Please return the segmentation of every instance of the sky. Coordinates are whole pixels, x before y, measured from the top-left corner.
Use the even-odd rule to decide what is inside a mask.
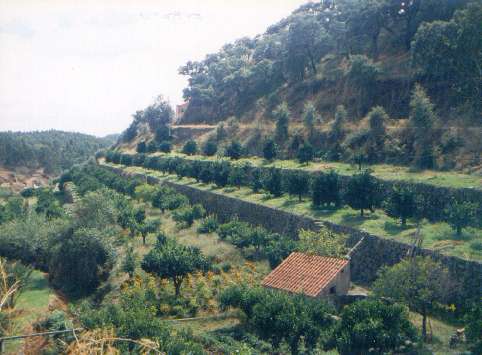
[[[143,0],[0,0],[0,131],[25,131],[55,129],[101,135],[122,132],[132,120],[132,113],[147,106],[161,93],[173,106],[182,102],[182,90],[187,84],[186,78],[177,74],[178,68],[189,60],[202,60],[206,54],[215,52],[225,44],[245,36],[252,37],[265,31],[268,26],[287,16],[307,0]]]

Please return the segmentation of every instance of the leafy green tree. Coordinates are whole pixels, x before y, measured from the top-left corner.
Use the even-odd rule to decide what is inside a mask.
[[[261,288],[250,288],[236,285],[223,290],[220,296],[220,304],[223,309],[230,307],[239,308],[246,316],[246,323],[259,337],[270,342],[277,350],[284,340],[289,346],[292,354],[298,354],[302,337],[307,351],[313,351],[321,339],[324,330],[332,326],[333,321],[330,315],[332,311],[328,305],[318,300],[313,300],[301,295],[291,295]]]
[[[344,237],[336,234],[324,227],[317,232],[301,229],[299,233],[299,241],[297,249],[300,251],[305,253],[323,256],[329,256],[341,258],[345,257],[349,250],[346,246]]]
[[[282,177],[281,172],[278,170],[280,169],[272,168],[265,174],[263,184],[264,189],[268,191],[271,194],[276,197],[278,197],[282,195]]]
[[[416,341],[416,331],[409,319],[409,314],[406,308],[397,304],[392,305],[376,300],[362,300],[349,305],[344,308],[341,313],[341,322],[339,323],[334,335],[337,350],[342,355],[361,355],[370,353],[379,354],[398,352],[403,348],[407,349],[407,341],[412,343]]]
[[[133,247],[129,246],[126,251],[126,254],[124,260],[122,264],[122,270],[129,275],[129,278],[132,279],[134,275],[137,264],[137,255],[136,255]]]
[[[216,141],[213,139],[208,139],[205,143],[203,147],[203,153],[207,156],[214,156],[216,153],[218,149]]]
[[[275,136],[276,141],[280,144],[287,141],[288,137],[289,124],[290,112],[287,103],[283,102],[274,110],[273,115],[276,121]]]
[[[271,161],[276,158],[278,150],[277,144],[275,142],[272,138],[270,138],[266,140],[266,141],[263,148],[263,155],[266,160]]]
[[[379,198],[378,184],[368,170],[366,170],[361,173],[354,174],[349,180],[344,197],[345,202],[353,209],[359,209],[362,217],[364,216],[364,209],[368,209],[373,212]]]
[[[394,266],[382,268],[376,281],[373,286],[374,293],[380,297],[386,297],[407,304],[409,307],[422,315],[422,336],[426,340],[427,332],[426,322],[428,314],[437,303],[444,302],[447,297],[452,285],[450,284],[448,270],[440,263],[435,261],[428,257],[417,256],[416,258],[403,260]]]
[[[228,179],[229,184],[235,186],[240,190],[241,186],[246,184],[248,178],[246,166],[241,166],[239,167],[235,166],[230,169],[230,173]]]
[[[226,156],[234,160],[240,159],[243,153],[243,149],[241,145],[238,141],[234,140],[230,142],[230,143],[225,149],[225,156]]]
[[[309,101],[305,104],[303,114],[303,119],[304,125],[310,137],[313,137],[315,125],[320,119],[319,114],[318,114],[314,105],[313,102]]]
[[[51,254],[49,262],[49,278],[53,285],[70,295],[75,296],[84,296],[89,294],[95,290],[100,283],[108,274],[112,266],[112,252],[105,241],[105,236],[97,230],[93,229],[79,229],[75,231],[71,229],[64,234],[55,238],[51,246]]]
[[[252,191],[256,193],[256,192],[260,191],[263,187],[263,179],[262,174],[260,170],[255,168],[256,169],[253,169],[251,176],[251,182],[250,184]]]
[[[191,227],[196,219],[203,218],[206,213],[204,208],[199,204],[192,206],[187,206],[180,209],[174,211],[173,215],[173,219],[177,222],[186,226],[187,227]]]
[[[154,140],[152,140],[147,143],[147,152],[149,153],[153,153],[157,151],[159,147],[158,148],[158,143]]]
[[[60,205],[59,201],[56,198],[52,190],[48,188],[41,188],[37,193],[37,203],[35,209],[37,213],[45,214],[49,218],[57,218],[63,216],[63,210]]]
[[[330,35],[323,26],[322,21],[320,21],[314,16],[303,16],[293,16],[287,35],[285,43],[285,51],[283,56],[285,67],[290,77],[295,80],[303,80],[307,69],[314,76],[317,72],[317,65],[324,54],[328,53],[333,47],[333,42]]]
[[[369,132],[369,139],[367,143],[368,145],[366,149],[367,153],[368,159],[373,162],[381,161],[383,157],[383,152],[385,143],[386,135],[386,129],[385,125],[389,118],[382,106],[376,106],[372,108],[368,114]]]
[[[120,163],[122,165],[128,166],[132,166],[133,161],[133,157],[129,154],[121,154],[121,158]]]
[[[301,164],[305,164],[313,160],[314,155],[314,151],[312,145],[306,142],[300,147],[298,151],[297,156],[298,159]]]
[[[197,147],[197,143],[193,140],[188,140],[183,147],[182,152],[183,153],[187,155],[194,155],[196,154],[198,149]]]
[[[144,222],[146,218],[146,210],[143,208],[137,208],[134,212],[134,219],[136,223],[140,224]]]
[[[142,269],[147,272],[154,274],[161,278],[171,279],[174,285],[176,297],[179,297],[182,283],[188,274],[198,271],[205,271],[209,268],[209,264],[207,260],[197,248],[183,246],[172,241],[168,241],[161,246],[158,245],[145,255],[141,265]]]
[[[170,142],[166,141],[162,141],[159,145],[159,151],[160,151],[164,153],[170,153],[172,149],[172,146]]]
[[[379,75],[380,71],[379,67],[375,64],[367,57],[364,55],[352,55],[350,58],[350,66],[347,75],[349,81],[357,90],[357,110],[359,115],[363,115],[372,104],[373,96],[373,89],[376,85],[377,76]]]
[[[265,248],[265,254],[267,257],[271,268],[273,269],[276,267],[297,248],[298,242],[289,237],[283,236],[272,236],[269,241]]]
[[[411,97],[410,104],[409,127],[412,131],[411,133],[415,141],[414,147],[415,149],[415,156],[412,163],[417,167],[422,169],[434,167],[433,146],[433,127],[436,120],[437,119],[434,111],[434,107],[422,86],[416,85]]]
[[[142,141],[138,143],[136,149],[137,153],[146,153],[147,150],[147,146],[144,140],[142,140]]]
[[[340,185],[339,181],[338,176],[332,169],[329,173],[325,174],[320,174],[315,177],[312,182],[312,198],[313,204],[316,208],[322,205],[328,205],[333,204],[337,206],[341,203],[340,189]]]
[[[229,163],[225,161],[220,161],[222,162],[217,162],[214,167],[214,180],[215,184],[219,187],[224,187],[228,184],[228,180],[230,171],[230,165]]]
[[[469,344],[469,349],[475,354],[482,353],[482,306],[480,302],[476,302],[470,310],[470,311],[466,313],[465,320],[466,325],[465,328],[466,339]]]
[[[309,179],[308,175],[304,172],[300,171],[296,171],[288,174],[286,181],[287,186],[287,190],[290,195],[297,195],[300,202],[302,201],[302,196],[308,193],[309,189]]]
[[[147,184],[142,184],[135,187],[135,197],[145,202],[152,202],[154,196],[157,192],[158,188],[156,186]]]
[[[155,141],[158,142],[167,142],[171,140],[172,139],[170,129],[166,124],[161,124],[155,131]]]
[[[408,186],[402,185],[398,185],[393,188],[388,197],[385,203],[385,210],[389,216],[401,219],[402,226],[406,226],[406,219],[414,217],[418,215],[417,208],[416,197],[414,193]]]
[[[213,177],[214,173],[213,168],[210,164],[203,167],[200,173],[200,179],[203,183],[207,184],[213,181]]]
[[[150,219],[146,219],[141,222],[137,224],[137,228],[141,235],[143,241],[143,245],[147,244],[146,243],[146,238],[149,233],[154,233],[158,230],[161,223],[160,219],[156,218],[148,218]]]
[[[467,202],[461,202],[454,199],[445,210],[446,219],[448,224],[456,231],[457,236],[461,236],[463,227],[464,228],[471,225],[475,220],[476,216],[477,206],[475,203]]]
[[[130,206],[119,194],[114,191],[104,188],[99,190],[87,193],[74,207],[74,214],[76,226],[84,228],[91,228],[102,229],[108,226],[112,226],[121,220],[119,218],[121,212],[131,213]]]
[[[343,105],[339,105],[336,107],[335,118],[328,135],[328,141],[330,146],[330,150],[328,155],[329,159],[335,160],[336,161],[340,159],[342,152],[341,144],[340,143],[344,138],[346,133],[344,127],[347,117],[347,111]]]

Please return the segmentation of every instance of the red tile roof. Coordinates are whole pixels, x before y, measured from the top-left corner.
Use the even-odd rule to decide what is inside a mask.
[[[279,289],[295,293],[302,293],[309,296],[316,297],[336,276],[349,262],[349,260],[340,258],[311,255],[297,252],[293,252],[262,281],[262,286]]]

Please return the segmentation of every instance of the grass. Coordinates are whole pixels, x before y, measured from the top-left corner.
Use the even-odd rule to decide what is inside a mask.
[[[386,238],[392,238],[405,243],[411,243],[416,231],[416,225],[408,222],[406,227],[402,228],[396,220],[388,216],[381,210],[377,210],[373,213],[367,212],[365,217],[361,217],[358,212],[346,206],[338,209],[318,210],[313,209],[310,201],[306,198],[300,203],[297,198],[286,195],[276,198],[272,198],[263,193],[253,193],[247,186],[236,190],[230,187],[221,189],[210,184],[196,183],[194,179],[188,178],[181,179],[173,175],[164,175],[159,172],[137,167],[126,167],[125,171],[145,173],[163,179],[167,179],[176,183],[188,185],[201,189],[224,194],[233,197],[271,207],[279,208],[289,212],[359,229]],[[433,223],[422,221],[420,225],[420,230],[423,236],[423,247],[433,249],[447,255],[457,256],[468,260],[482,260],[482,251],[470,246],[480,239],[481,230],[476,228],[465,228],[461,237],[457,237],[451,228],[445,222]]]
[[[49,310],[49,304],[54,294],[48,283],[46,276],[42,271],[34,270],[31,275],[29,281],[21,295],[18,298],[16,306],[17,314],[14,320],[15,324],[14,335],[28,333],[32,331],[31,326],[36,320],[44,316]],[[6,343],[6,354],[11,353],[12,354],[19,353],[23,342],[22,340],[14,340]]]
[[[371,169],[374,176],[382,180],[405,181],[410,181],[420,183],[425,183],[441,187],[464,188],[470,188],[482,190],[482,177],[479,175],[473,175],[454,172],[446,172],[429,170],[419,171],[414,171],[408,167],[398,166],[386,164],[375,164],[377,165],[364,166]],[[301,164],[294,160],[277,160],[273,162],[269,162],[259,157],[249,157],[230,162],[237,164],[249,163],[255,166],[284,168],[285,169],[300,169],[310,171],[324,171],[332,169],[341,175],[352,175],[358,171],[358,167],[352,164],[337,162],[311,162],[307,164]],[[221,157],[209,157],[200,155],[190,156],[180,153],[174,152],[167,155],[180,157],[195,160],[219,160]],[[162,153],[155,153],[152,155],[166,155]]]
[[[457,327],[446,323],[431,317],[428,317],[428,326],[431,326],[433,336],[431,341],[425,345],[427,349],[431,351],[434,355],[454,355],[459,354],[466,349],[464,344],[460,344],[454,348],[450,348],[449,344],[450,338],[456,331]],[[418,314],[410,311],[410,319],[417,329],[421,332],[422,324],[422,317]]]

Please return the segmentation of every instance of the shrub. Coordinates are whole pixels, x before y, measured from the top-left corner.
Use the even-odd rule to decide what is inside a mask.
[[[180,225],[190,227],[194,222],[194,220],[201,218],[205,215],[205,210],[201,205],[197,204],[191,207],[184,207],[173,212],[173,219]]]
[[[267,172],[267,173],[264,178],[264,182],[263,183],[264,189],[268,191],[271,194],[276,197],[278,197],[282,195],[282,177],[281,173],[278,169],[272,168]]]
[[[276,158],[278,150],[278,148],[275,142],[272,138],[269,138],[265,143],[263,149],[263,155],[266,160],[270,161]]]
[[[127,154],[122,154],[121,157],[120,164],[128,166],[131,166],[133,161],[133,159],[131,155]]]
[[[213,156],[216,154],[217,150],[218,149],[217,144],[214,140],[210,139],[208,139],[205,143],[203,147],[203,153],[207,156]]]
[[[328,205],[333,204],[337,207],[341,201],[340,190],[340,186],[338,176],[334,171],[331,171],[327,174],[320,174],[315,177],[312,182],[312,196],[313,204],[316,208],[322,205]]]
[[[364,171],[364,172],[353,175],[350,179],[347,186],[347,190],[344,197],[347,204],[354,209],[359,209],[362,217],[364,214],[364,209],[370,209],[373,213],[378,200],[378,185],[369,171]]]
[[[156,152],[158,148],[158,144],[155,140],[151,140],[147,145],[147,152],[152,153]]]
[[[241,145],[238,141],[234,140],[225,148],[225,156],[226,156],[234,160],[240,159],[243,153],[243,149]]]
[[[416,202],[415,195],[411,189],[407,187],[403,186],[394,186],[394,187],[384,205],[386,213],[391,217],[400,218],[402,226],[405,226],[407,218],[417,216],[417,206]]]
[[[452,200],[445,210],[446,218],[447,223],[456,231],[457,236],[460,236],[462,233],[462,229],[472,224],[475,218],[477,207],[475,203],[465,202],[461,202],[454,200]]]
[[[229,176],[230,168],[230,164],[227,162],[224,161],[220,162],[216,162],[214,166],[214,180],[215,184],[219,187],[223,187],[227,185]]]
[[[112,266],[111,250],[105,242],[99,231],[92,229],[81,229],[74,232],[72,230],[68,231],[60,238],[54,242],[51,251],[51,257],[49,261],[49,278],[53,285],[70,295],[75,296],[82,296],[87,295],[95,290],[102,280],[106,278]]]
[[[182,152],[183,153],[187,155],[195,155],[197,152],[197,143],[193,140],[188,140],[183,147]]]
[[[202,221],[200,225],[197,230],[198,232],[202,234],[215,232],[218,228],[219,224],[215,215],[207,215]]]
[[[172,146],[170,142],[166,141],[162,141],[159,145],[159,150],[164,153],[170,153],[172,149]]]
[[[312,145],[306,142],[299,149],[297,155],[297,157],[300,163],[303,164],[307,163],[313,160],[314,155],[314,151]]]
[[[317,232],[301,229],[299,233],[299,240],[297,249],[305,253],[325,256],[329,256],[341,258],[346,256],[349,250],[345,245],[345,239],[342,235],[338,235],[329,230],[325,226]]]
[[[307,194],[309,189],[309,176],[304,172],[297,171],[289,173],[286,180],[287,190],[290,195],[297,195],[300,203],[302,199],[302,195]]]
[[[136,149],[137,153],[146,153],[147,149],[147,146],[145,141],[142,141],[138,143]]]
[[[260,171],[261,170],[254,168],[251,177],[251,181],[250,186],[253,192],[257,192],[263,188],[263,182],[262,175]]]
[[[374,300],[364,300],[351,304],[344,308],[341,314],[341,321],[338,326],[334,336],[338,352],[342,355],[359,355],[371,353],[381,354],[401,351],[403,348],[407,349],[407,344],[416,340],[416,331],[409,319],[408,310],[401,305],[396,304],[392,305]]]

